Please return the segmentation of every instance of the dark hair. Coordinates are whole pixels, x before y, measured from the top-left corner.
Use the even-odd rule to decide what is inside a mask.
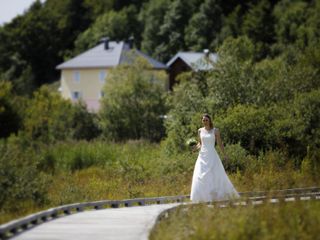
[[[210,128],[211,128],[212,130],[213,126],[212,120],[209,114],[206,113],[202,115],[202,118],[205,117],[209,119]]]

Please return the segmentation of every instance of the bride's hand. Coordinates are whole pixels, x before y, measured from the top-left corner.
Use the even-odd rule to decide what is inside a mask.
[[[199,142],[198,144],[193,146],[192,151],[193,152],[194,152],[200,149],[201,148],[201,144]]]

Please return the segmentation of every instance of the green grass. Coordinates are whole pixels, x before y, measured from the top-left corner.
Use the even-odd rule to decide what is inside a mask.
[[[84,141],[58,143],[54,145],[41,145],[34,150],[28,148],[24,149],[16,146],[0,149],[3,153],[0,163],[0,168],[12,170],[3,172],[4,177],[0,178],[0,186],[5,191],[5,185],[11,184],[10,190],[6,196],[0,196],[0,224],[30,213],[55,206],[76,202],[93,201],[105,199],[121,199],[189,194],[194,165],[197,157],[197,153],[187,152],[174,155],[168,155],[160,144],[155,144],[144,141],[130,141],[126,143],[116,143],[101,141],[88,142]],[[228,171],[228,175],[238,191],[253,191],[299,187],[318,186],[320,182],[319,178],[311,171],[309,162],[305,160],[301,167],[294,166],[293,161],[285,158],[280,152],[267,152],[258,157],[242,155],[241,170],[233,166],[232,171]],[[225,164],[235,166],[235,161]],[[29,184],[35,177],[39,180]],[[33,175],[39,173],[38,176],[30,176],[31,171]],[[239,158],[239,154],[234,154],[235,158]],[[27,180],[22,181],[21,176]],[[25,162],[30,161],[31,165]],[[33,169],[37,166],[38,170]]]
[[[254,206],[218,209],[219,208],[211,208],[203,204],[185,207],[180,207],[176,210],[170,213],[168,218],[162,219],[151,233],[151,240],[170,240],[168,239],[183,240],[217,240],[234,239],[252,240],[256,239],[263,240],[271,240],[275,239],[279,240],[296,239],[302,240],[309,239],[311,240],[320,239],[319,231],[320,221],[320,202],[301,201],[303,202],[294,202],[279,204],[268,204],[260,206]]]

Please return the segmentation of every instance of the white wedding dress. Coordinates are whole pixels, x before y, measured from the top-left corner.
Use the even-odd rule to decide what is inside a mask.
[[[200,128],[201,148],[195,165],[192,182],[190,198],[192,202],[208,202],[216,200],[224,200],[231,199],[240,197],[238,193],[229,179],[226,173],[218,154],[217,153],[215,147],[215,133],[216,129],[212,129],[208,131],[204,128]]]

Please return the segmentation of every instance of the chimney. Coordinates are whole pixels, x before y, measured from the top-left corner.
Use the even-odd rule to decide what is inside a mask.
[[[132,50],[134,42],[134,38],[132,35],[128,40],[130,50],[131,48]]]
[[[109,38],[107,37],[103,38],[101,38],[100,42],[103,42],[104,44],[104,49],[107,50],[109,49]]]

